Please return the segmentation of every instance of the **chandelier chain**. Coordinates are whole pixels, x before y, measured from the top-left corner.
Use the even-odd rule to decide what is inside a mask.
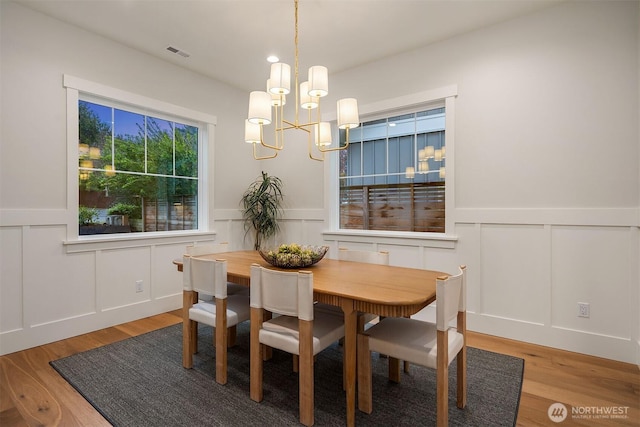
[[[297,106],[299,102],[298,85],[298,66],[299,68],[298,59],[298,0],[294,0],[295,12],[295,22],[294,45],[295,46],[294,53],[295,57],[294,62],[295,90],[295,105]],[[298,107],[295,110],[295,121],[296,127],[298,124]]]

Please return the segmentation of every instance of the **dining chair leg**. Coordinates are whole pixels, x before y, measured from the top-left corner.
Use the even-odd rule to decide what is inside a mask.
[[[196,354],[198,351],[198,323],[195,321],[191,321],[191,335],[190,339],[191,345],[191,354]],[[189,305],[189,309],[193,305],[198,303],[198,292],[192,290],[191,295],[191,304]],[[186,314],[187,318],[189,317],[188,310],[187,308]]]
[[[292,358],[292,365],[293,365],[292,369],[294,373],[299,373],[299,356],[294,354]],[[317,360],[317,356],[314,356],[313,359],[313,363],[315,364]]]
[[[226,315],[222,315],[219,313],[226,313],[227,307],[227,298],[216,298],[216,317],[215,338],[216,368],[216,382],[220,384],[227,384],[227,348],[228,338],[227,319]]]
[[[438,330],[437,333],[437,357],[436,380],[437,422],[437,427],[444,427],[448,426],[448,339],[447,332]]]
[[[230,348],[235,346],[236,344],[237,330],[237,325],[228,328],[227,343],[227,347]]]
[[[300,335],[299,346],[299,388],[300,422],[308,427],[314,425],[314,384],[313,369],[314,365],[313,356],[313,321],[299,320],[299,331]]]
[[[183,348],[183,367],[189,369],[192,367],[193,361],[193,336],[192,331],[193,327],[193,323],[189,318],[189,309],[192,304],[192,291],[183,291],[183,308],[182,312],[183,320],[183,327],[182,336],[183,340],[182,344]]]
[[[362,412],[369,414],[372,412],[372,394],[371,361],[371,356],[369,346],[369,337],[362,334],[358,334],[357,339],[357,367],[358,389],[358,409]]]
[[[466,345],[461,350],[457,356],[457,407],[462,409],[466,406],[467,396],[467,391],[466,364]]]
[[[466,406],[467,398],[467,359],[466,336],[466,311],[458,312],[457,323],[457,328],[463,335],[463,347],[456,357],[457,361],[457,408],[463,408]]]
[[[262,327],[263,313],[263,309],[251,307],[251,312],[250,345],[250,398],[257,402],[261,402],[263,399],[263,388],[262,384],[263,374],[263,346],[259,341],[259,331]]]
[[[263,346],[262,353],[262,360],[265,361],[269,360],[272,358],[273,352],[272,348],[268,346]],[[263,310],[263,315],[262,317],[264,322],[272,319],[272,313],[265,310]]]
[[[192,355],[197,353],[198,351],[198,322],[190,320],[191,327],[190,328],[190,343],[191,353]]]
[[[388,356],[388,374],[389,380],[394,382],[399,384],[401,380],[400,375],[400,360],[396,358]]]
[[[193,363],[193,356],[191,339],[191,322],[188,318],[183,321],[183,367],[191,370]]]

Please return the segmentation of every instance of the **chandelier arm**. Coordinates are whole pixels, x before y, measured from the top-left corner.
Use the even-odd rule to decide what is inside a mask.
[[[347,142],[344,146],[328,148],[322,148],[318,147],[318,150],[324,153],[328,152],[337,151],[338,151],[346,149],[349,145]]]
[[[283,125],[281,126],[283,127],[278,128],[278,131],[286,130],[291,129],[297,129],[301,128],[301,125],[291,122],[287,120],[282,120]],[[290,125],[285,127],[284,124]]]
[[[264,142],[263,125],[264,124],[260,124],[260,143],[263,147],[279,151],[283,149],[283,145],[278,147],[277,134],[276,132],[276,145],[270,145]],[[255,143],[254,145],[254,151],[255,149]],[[268,157],[266,158],[270,158],[272,157]],[[254,156],[255,158],[255,153]]]
[[[308,137],[308,154],[310,159],[318,161],[324,161],[324,153],[321,153],[321,157],[318,158],[313,156],[313,145],[315,145],[312,141],[313,137],[310,131],[309,130]]]
[[[322,153],[334,151],[345,150],[349,145],[349,129],[348,127],[344,130],[346,131],[345,138],[345,145],[331,148],[323,148],[319,146],[318,150],[322,152]],[[339,145],[339,140],[338,143]]]
[[[279,106],[274,107],[276,119],[275,124],[280,124],[280,128],[282,128],[282,121],[284,117],[284,102],[281,102]],[[275,146],[280,149],[284,149],[284,132],[279,131],[278,127],[276,125],[275,132]]]
[[[262,156],[258,156],[256,147],[257,143],[253,143],[253,156],[255,160],[262,160],[275,158],[278,154],[278,151],[273,151],[275,152],[271,155]]]
[[[322,153],[322,157],[318,158],[314,157],[311,151],[310,150],[308,154],[310,159],[317,161],[324,161],[324,153]],[[311,150],[311,148],[309,149]]]

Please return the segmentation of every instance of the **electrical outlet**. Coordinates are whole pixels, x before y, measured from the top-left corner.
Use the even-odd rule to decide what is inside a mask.
[[[136,293],[144,292],[143,291],[143,280],[138,280],[135,282],[136,288]]]
[[[585,303],[579,302],[578,305],[578,317],[590,318],[590,307],[589,303]]]

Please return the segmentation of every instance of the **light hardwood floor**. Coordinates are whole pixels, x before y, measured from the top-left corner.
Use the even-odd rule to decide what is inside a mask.
[[[495,337],[469,332],[469,346],[523,358],[525,362],[524,378],[517,424],[523,426],[575,425],[588,426],[640,426],[640,374],[638,366]],[[181,322],[180,310],[170,312],[0,357],[0,426],[105,426],[109,425],[99,413],[49,366],[50,361]],[[606,419],[602,415],[582,418],[569,416],[564,422],[558,424],[551,422],[547,414],[549,406],[556,402],[564,402],[571,412],[572,406],[583,411],[607,411],[614,407],[626,411],[626,418]]]

